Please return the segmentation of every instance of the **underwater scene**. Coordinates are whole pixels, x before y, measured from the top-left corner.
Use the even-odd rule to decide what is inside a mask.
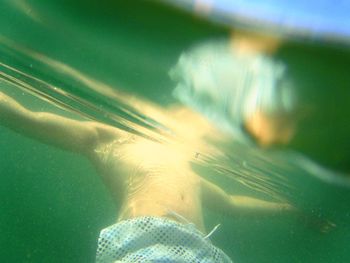
[[[307,263],[350,263],[350,51],[349,32],[340,29],[334,33],[311,32],[261,26],[258,21],[213,19],[211,1],[66,1],[2,0],[0,7],[0,262],[18,263],[27,262],[164,262]]]

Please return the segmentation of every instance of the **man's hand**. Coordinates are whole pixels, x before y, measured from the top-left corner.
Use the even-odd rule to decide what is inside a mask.
[[[315,230],[321,233],[327,233],[333,230],[336,226],[336,224],[331,221],[327,219],[310,214],[309,214],[299,211],[298,215],[303,224],[307,226],[307,227]]]

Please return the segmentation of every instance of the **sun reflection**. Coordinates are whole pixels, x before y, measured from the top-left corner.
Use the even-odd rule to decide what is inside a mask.
[[[42,23],[42,18],[35,8],[26,0],[12,0],[11,3],[16,9],[34,21],[38,23]]]
[[[158,143],[151,146],[146,140],[142,143],[138,143],[133,151],[133,156],[148,156],[149,162],[161,162],[160,155],[168,164],[170,159],[176,164],[190,162],[205,165],[209,165],[217,172],[248,187],[266,194],[275,199],[282,199],[277,196],[278,180],[276,176],[272,179],[261,172],[255,172],[252,168],[242,167],[238,169],[228,162],[222,163],[228,150],[221,146],[228,142],[239,139],[219,125],[207,118],[206,114],[193,108],[179,103],[165,107],[160,106],[130,93],[122,92],[117,88],[106,84],[87,75],[71,66],[42,54],[19,45],[10,40],[0,37],[1,43],[43,64],[54,72],[72,79],[81,84],[81,89],[87,89],[103,96],[114,99],[116,104],[121,104],[127,113],[141,122],[134,122],[109,112],[106,116],[124,127],[128,130]],[[279,142],[284,143],[289,139],[291,132],[286,125],[282,125],[286,132],[281,132],[279,119],[274,117],[270,119],[265,116],[259,118],[256,114],[250,120],[246,119],[247,129],[263,144],[269,144]],[[62,96],[66,96],[95,111],[99,112],[95,105],[80,98],[76,98],[74,94],[70,94],[61,87],[53,86],[23,72],[16,71],[29,79],[38,81],[50,88],[52,92],[57,92]],[[34,85],[29,88],[22,85],[22,89],[35,90]],[[54,95],[45,99],[55,101]],[[60,106],[69,106],[73,110],[72,106],[66,103]],[[152,156],[158,158],[153,161]],[[44,94],[40,93],[36,95],[42,96]],[[84,116],[89,118],[89,113]],[[141,117],[146,115],[148,119]],[[149,126],[156,129],[148,129]],[[142,125],[147,122],[148,126]]]

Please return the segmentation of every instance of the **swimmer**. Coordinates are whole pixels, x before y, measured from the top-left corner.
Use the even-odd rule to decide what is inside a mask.
[[[298,118],[294,86],[289,78],[286,65],[282,62],[275,60],[273,56],[282,44],[282,40],[275,36],[268,36],[244,32],[235,30],[229,40],[217,40],[201,43],[188,51],[182,53],[176,66],[171,69],[170,76],[177,84],[173,92],[174,96],[184,104],[208,117],[214,124],[232,135],[238,140],[246,142],[248,138],[254,139],[257,144],[264,147],[278,144],[285,145],[291,141],[296,131]]]
[[[100,233],[97,255],[97,262],[152,262],[156,260],[187,262],[231,262],[227,255],[209,241],[203,222],[203,207],[230,216],[243,213],[249,215],[259,214],[274,215],[284,213],[295,213],[296,209],[289,204],[264,201],[246,196],[230,195],[213,183],[202,178],[191,167],[191,160],[210,150],[205,144],[206,138],[218,133],[203,117],[186,108],[173,109],[163,116],[172,116],[174,120],[167,123],[179,136],[178,142],[159,142],[150,140],[95,121],[78,121],[47,112],[34,112],[20,104],[12,98],[0,92],[0,124],[18,133],[56,147],[83,155],[93,164],[116,202],[122,204],[116,224],[105,229]]]
[[[246,118],[244,125],[245,128],[260,146],[268,146],[276,144],[287,144],[293,138],[296,128],[297,123],[295,114],[293,112],[289,112],[284,109],[285,105],[283,107],[279,106],[278,108],[268,111],[262,107],[263,108],[258,108]],[[230,44],[232,51],[233,51],[241,55],[266,55],[270,56],[277,52],[283,42],[281,38],[277,36],[273,36],[261,35],[256,33],[254,34],[236,30],[236,31],[232,33]],[[274,89],[274,93],[282,92]],[[257,90],[263,94],[264,90]],[[287,91],[291,97],[291,91]],[[256,96],[262,96],[258,94]]]

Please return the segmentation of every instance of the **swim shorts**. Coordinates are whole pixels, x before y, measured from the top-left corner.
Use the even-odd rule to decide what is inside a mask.
[[[212,263],[216,262],[221,263],[232,262],[224,252],[214,246],[207,237],[197,230],[193,224],[182,224],[166,218],[152,217],[137,217],[139,218],[130,219],[119,222],[101,231],[99,239],[96,260],[97,263],[121,262],[128,262],[132,263],[143,262],[152,262],[205,263]]]

